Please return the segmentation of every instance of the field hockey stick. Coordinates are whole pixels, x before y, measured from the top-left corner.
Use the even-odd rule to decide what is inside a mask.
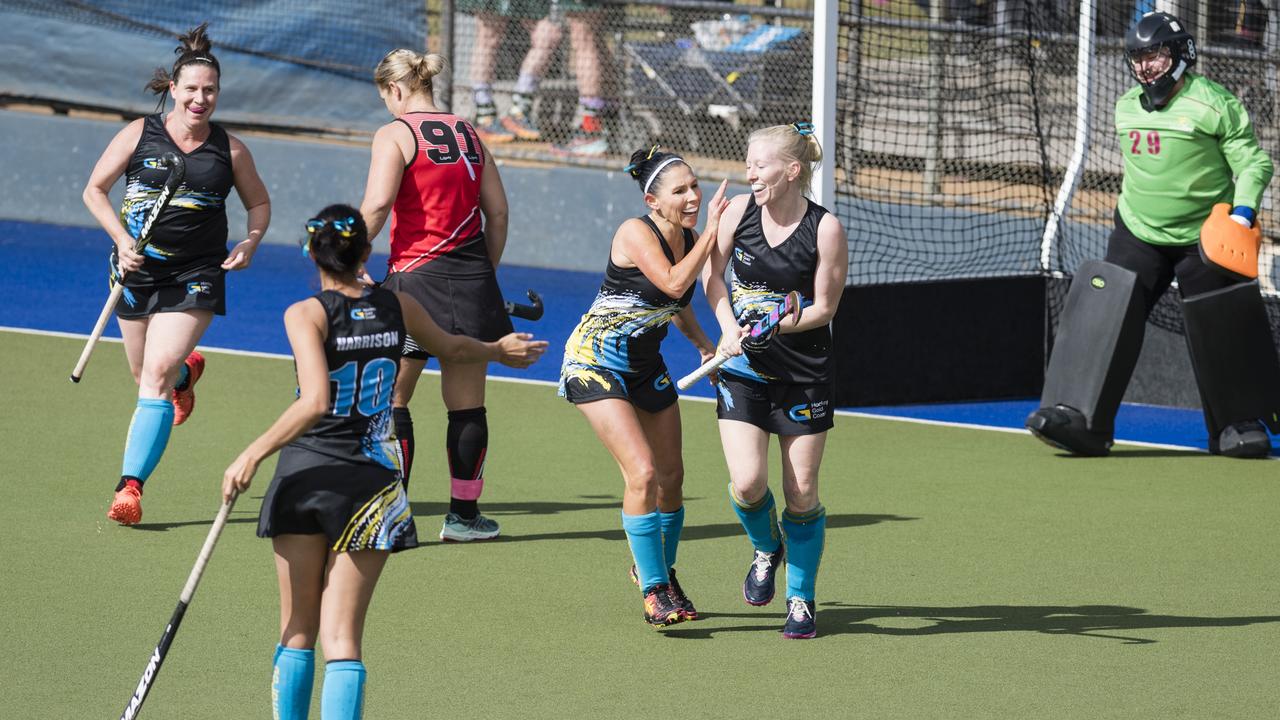
[[[527,290],[527,296],[531,303],[527,305],[510,301],[505,301],[505,307],[506,311],[510,316],[532,321],[537,321],[543,316],[544,310],[542,299],[538,293],[531,289]]]
[[[159,216],[169,204],[173,196],[185,177],[185,161],[178,153],[169,152],[162,156],[161,163],[169,169],[169,174],[144,222],[135,244],[135,252],[141,252],[150,241],[152,228]],[[79,383],[91,355],[123,293],[124,274],[122,271],[115,282],[85,346],[70,377],[73,383]]]
[[[121,715],[119,720],[132,720],[136,718],[158,674],[193,596],[218,540],[227,522],[229,514],[237,497],[233,495],[231,499],[224,502],[210,529],[193,568],[181,593],[178,604],[149,660],[138,684],[133,694]]]
[[[755,323],[751,328],[749,337],[757,339],[768,336],[781,321],[789,316],[795,315],[795,322],[799,323],[799,318],[802,307],[802,301],[798,291],[792,291],[767,314]],[[715,356],[687,375],[678,380],[677,387],[680,391],[686,390],[695,383],[713,372],[729,359],[730,357],[718,351]]]

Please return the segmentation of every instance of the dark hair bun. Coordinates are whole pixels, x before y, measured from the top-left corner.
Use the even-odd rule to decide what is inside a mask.
[[[654,145],[648,148],[637,150],[631,154],[630,162],[624,169],[638,184],[643,191],[648,184],[651,191],[659,177],[651,177],[656,171],[658,176],[663,174],[675,163],[667,163],[671,159],[680,160],[679,156],[673,153],[662,151],[658,145]]]
[[[369,245],[366,225],[358,209],[345,204],[335,204],[326,207],[307,223],[308,252],[318,266],[333,275],[340,276],[354,275],[365,258]]]

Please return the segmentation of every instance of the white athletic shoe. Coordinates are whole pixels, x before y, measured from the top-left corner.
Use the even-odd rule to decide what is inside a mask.
[[[500,528],[497,522],[482,515],[478,514],[475,518],[465,519],[454,513],[447,513],[440,534],[440,540],[447,542],[467,542],[481,540],[490,540],[499,536]]]

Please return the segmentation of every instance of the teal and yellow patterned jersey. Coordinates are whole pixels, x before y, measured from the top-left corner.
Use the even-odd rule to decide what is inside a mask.
[[[619,268],[610,260],[607,265],[606,276],[595,299],[574,330],[566,344],[564,358],[564,369],[576,366],[601,367],[624,373],[640,372],[655,365],[660,359],[660,346],[672,318],[690,303],[694,290],[693,286],[679,299],[672,299],[649,281],[638,268]],[[664,253],[674,263],[674,256],[653,221],[646,216],[642,218],[658,237]],[[684,233],[686,255],[695,242],[692,232],[686,229]]]
[[[791,235],[776,247],[771,247],[766,240],[761,223],[761,209],[751,196],[742,218],[735,229],[730,284],[733,313],[741,325],[755,322],[773,309],[793,290],[800,292],[804,306],[812,303],[815,292],[814,284],[818,260],[817,229],[828,210],[809,200],[805,214]],[[830,352],[832,336],[826,325],[799,333],[779,334],[762,351],[744,349],[743,354],[730,358],[722,367],[722,371],[765,383],[822,384],[831,382],[832,376]]]
[[[228,225],[224,203],[234,184],[229,137],[221,126],[211,122],[210,138],[190,153],[183,153],[171,139],[165,127],[163,113],[146,116],[138,144],[125,170],[126,185],[120,213],[121,222],[136,239],[169,173],[157,162],[166,152],[173,152],[183,156],[186,167],[184,180],[152,228],[150,244],[144,249],[144,261],[140,270],[128,273],[127,283],[132,286],[163,284],[188,271],[199,267],[220,265],[227,253]]]
[[[321,303],[328,317],[329,330],[325,345],[331,393],[329,410],[315,425],[291,444],[346,461],[377,464],[400,474],[401,460],[393,431],[391,403],[405,332],[399,301],[394,292],[381,288],[370,288],[361,298],[351,298],[335,291],[324,291],[315,296]]]
[[[1146,242],[1159,245],[1189,245],[1198,242],[1200,228],[1216,202],[1257,209],[1273,173],[1273,162],[1259,146],[1247,113],[1240,101],[1221,85],[1195,73],[1187,73],[1185,84],[1164,109],[1148,113],[1140,103],[1141,87],[1135,86],[1118,99],[1115,110],[1117,138],[1124,161],[1124,178],[1117,208],[1122,220],[1134,235]]]

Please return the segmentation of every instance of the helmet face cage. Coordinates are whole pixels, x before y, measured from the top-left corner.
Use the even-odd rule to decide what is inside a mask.
[[[1178,19],[1168,13],[1152,12],[1145,15],[1126,33],[1125,42],[1126,64],[1130,73],[1143,87],[1143,100],[1148,109],[1160,109],[1170,100],[1173,87],[1188,69],[1195,64],[1197,54],[1194,39]],[[1145,81],[1138,74],[1135,62],[1144,55],[1162,48],[1168,49],[1171,61],[1167,70],[1157,79]]]

